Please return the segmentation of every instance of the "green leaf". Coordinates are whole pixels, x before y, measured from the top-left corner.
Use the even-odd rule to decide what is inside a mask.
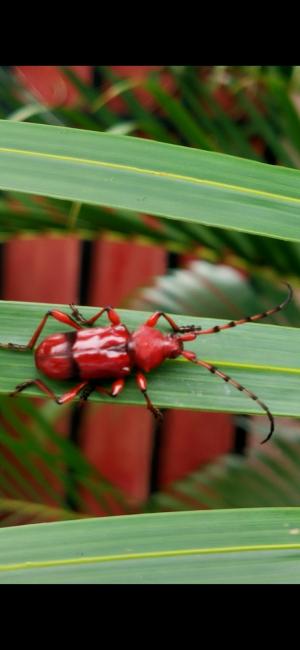
[[[228,117],[226,113],[221,107],[220,103],[215,99],[213,93],[208,84],[203,83],[195,76],[187,83],[179,79],[179,84],[182,90],[184,99],[196,114],[198,120],[208,132],[213,134],[217,145],[215,150],[234,155],[238,155],[252,159],[260,159],[260,157],[255,151],[245,136],[242,126],[236,125],[234,120]]]
[[[254,392],[266,403],[274,414],[300,416],[299,388],[300,382],[299,358],[296,352],[300,345],[300,333],[298,329],[267,325],[245,324],[246,325],[211,336],[199,336],[197,341],[189,344],[186,348],[194,350],[201,359],[212,363]],[[165,408],[171,407],[230,412],[253,413],[263,414],[258,404],[206,370],[179,358],[167,361],[160,367],[149,374],[149,393],[155,405]],[[3,345],[8,342],[27,343],[44,314],[53,305],[13,302],[0,302],[1,317],[0,324],[0,340]],[[20,382],[38,376],[32,352],[20,352],[1,349],[0,354],[1,375],[0,380],[0,393],[10,392]],[[137,389],[134,378],[130,377],[126,383],[126,388],[114,403],[144,404],[143,397]],[[122,320],[131,331],[145,321],[149,314],[144,312],[136,312],[119,310]],[[181,326],[193,323],[205,328],[221,322],[216,320],[193,318],[186,316],[176,316],[175,319]],[[49,319],[43,335],[66,330],[62,324]],[[47,383],[58,394],[62,394],[70,386],[70,382],[55,382],[47,379]],[[27,395],[40,395],[39,391],[33,386],[26,391]],[[97,394],[90,397],[96,401],[114,401],[109,398],[101,397]],[[83,308],[85,316],[95,314],[95,308]],[[161,324],[161,330],[170,331],[167,325]],[[54,306],[69,312],[69,307]]]
[[[123,583],[127,584],[202,583],[299,583],[300,533],[300,508],[257,509],[139,515],[63,522],[0,529],[0,583]]]
[[[300,171],[276,167],[205,151],[139,139],[130,137],[41,125],[0,121],[0,188],[7,190],[44,195],[87,203],[125,208],[160,216],[271,236],[289,240],[300,241],[300,221],[299,216],[300,194]]]
[[[23,205],[11,207],[8,201],[0,201],[0,241],[4,241],[16,234],[27,236],[35,236],[42,232],[55,236],[74,235],[87,239],[92,239],[104,233],[119,239],[128,239],[155,244],[160,243],[164,245],[182,249],[187,245],[191,246],[192,238],[184,235],[174,227],[174,222],[162,221],[158,230],[144,223],[142,217],[136,213],[124,210],[110,211],[92,205],[60,201],[53,199],[45,200],[43,206],[29,205],[29,195],[15,193],[14,198],[19,198]]]
[[[198,123],[184,106],[161,88],[158,82],[150,78],[146,85],[147,88],[155,98],[168,116],[171,122],[181,135],[188,145],[195,147],[197,146],[209,150],[214,149],[208,137],[202,129],[200,129]]]
[[[126,106],[128,114],[132,116],[137,123],[141,131],[151,137],[162,142],[178,141],[170,131],[166,129],[160,117],[154,115],[153,112],[143,106],[130,88],[125,89],[123,84],[122,99]],[[113,88],[121,83],[124,84],[124,80],[121,79],[107,67],[101,66],[99,68],[100,74],[109,81]],[[141,82],[138,86],[145,87],[145,82]],[[100,112],[106,107],[101,107]],[[105,90],[101,97],[105,96]]]
[[[294,277],[300,274],[300,243],[291,242],[223,229],[209,227],[185,221],[176,221],[163,218],[156,218],[157,228],[150,226],[143,221],[143,216],[135,212],[121,209],[113,210],[91,205],[53,199],[44,199],[43,204],[37,204],[31,194],[9,193],[8,197],[20,202],[19,208],[12,207],[8,200],[0,201],[0,241],[4,241],[16,234],[28,236],[34,236],[40,232],[46,232],[54,237],[71,234],[88,239],[92,239],[104,233],[108,236],[121,240],[130,238],[138,243],[161,244],[169,250],[177,252],[192,251],[204,258],[224,261],[252,272],[259,266],[260,272],[266,276],[271,268],[282,277],[289,277],[293,285],[298,280]]]
[[[265,143],[269,146],[274,153],[278,161],[282,164],[293,166],[293,161],[281,144],[280,140],[273,125],[268,122],[271,120],[264,117],[261,111],[257,110],[253,102],[247,97],[246,93],[238,92],[236,98],[240,105],[245,111],[247,115],[247,119],[249,120],[249,127],[253,126],[253,132],[262,138]]]
[[[36,503],[4,498],[0,498],[1,527],[12,526],[23,524],[36,523],[42,523],[46,521],[54,521],[76,519],[86,517],[84,515],[64,509],[52,508],[41,503]]]

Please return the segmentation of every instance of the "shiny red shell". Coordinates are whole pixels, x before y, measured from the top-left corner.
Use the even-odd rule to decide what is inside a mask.
[[[84,380],[121,377],[128,375],[131,369],[130,359],[127,350],[127,343],[130,335],[125,325],[118,325],[104,328],[99,327],[84,329],[73,332],[54,334],[46,337],[36,349],[35,356],[37,368],[49,377],[55,379],[64,379],[79,378]]]
[[[96,327],[78,330],[74,332],[59,333],[50,335],[43,340],[35,351],[35,360],[37,368],[51,379],[63,380],[74,378],[85,380],[94,380],[112,378],[121,378],[129,375],[134,367],[148,372],[160,364],[167,358],[172,358],[180,353],[182,346],[180,342],[169,335],[165,335],[149,326],[143,325],[131,334],[123,324],[104,327]]]

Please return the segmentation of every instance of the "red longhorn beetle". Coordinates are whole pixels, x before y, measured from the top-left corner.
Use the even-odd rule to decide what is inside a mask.
[[[249,396],[258,403],[267,414],[271,424],[270,431],[264,443],[270,438],[274,430],[274,418],[266,405],[252,392],[209,363],[197,359],[194,352],[185,350],[182,343],[195,340],[200,335],[211,334],[249,322],[256,321],[280,311],[291,301],[293,291],[287,283],[289,293],[287,297],[280,305],[256,315],[248,317],[204,330],[194,325],[179,327],[172,318],[163,312],[156,312],[132,333],[122,324],[118,315],[111,307],[105,307],[92,317],[85,320],[76,307],[70,305],[73,318],[67,314],[57,310],[48,311],[43,318],[27,345],[9,343],[0,345],[1,348],[21,350],[28,350],[33,348],[44,327],[49,316],[72,327],[77,331],[53,334],[45,338],[35,350],[35,362],[38,369],[50,378],[59,380],[74,379],[80,380],[76,386],[58,398],[46,384],[40,379],[29,380],[19,384],[11,394],[13,396],[27,387],[34,384],[59,404],[65,404],[81,393],[81,403],[85,402],[93,390],[115,397],[122,391],[127,376],[135,369],[137,385],[146,399],[147,407],[158,418],[162,417],[161,413],[152,403],[147,392],[147,382],[144,374],[163,363],[166,359],[181,356],[190,361],[207,369]],[[174,331],[166,335],[154,328],[160,317],[164,317]],[[111,325],[105,327],[87,328],[82,326],[92,326],[105,311]],[[101,379],[114,379],[110,390],[98,385]]]

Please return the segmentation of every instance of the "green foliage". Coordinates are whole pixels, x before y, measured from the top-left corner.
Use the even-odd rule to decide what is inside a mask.
[[[178,513],[95,519],[28,526],[22,529],[10,528],[0,530],[0,583],[105,583],[147,584],[152,583],[285,583],[290,582],[299,583],[299,508],[270,508],[266,510],[257,509]]]
[[[123,81],[102,65],[98,72],[113,85],[102,92],[83,84],[67,66],[62,70],[80,92],[78,107],[49,109],[38,102],[0,67],[0,185],[0,241],[17,234],[56,233],[92,238],[105,233],[161,244],[169,251],[189,251],[209,260],[237,266],[251,275],[246,278],[227,268],[201,264],[159,280],[133,303],[137,310],[162,309],[181,315],[175,318],[181,324],[217,324],[210,319],[230,319],[265,310],[282,300],[283,291],[277,279],[289,278],[294,288],[299,285],[300,258],[299,201],[300,134],[299,101],[299,68],[286,66],[218,67],[168,66],[162,71],[169,76],[171,92],[162,85],[160,74],[153,74],[147,81]],[[21,397],[13,402],[5,396],[17,383],[35,374],[32,354],[0,350],[0,382],[2,422],[0,430],[1,459],[0,494],[1,525],[7,529],[0,531],[0,582],[297,582],[298,542],[297,509],[270,509],[271,505],[299,504],[299,427],[276,420],[276,433],[269,446],[253,450],[249,457],[226,456],[152,497],[143,507],[149,511],[194,508],[247,508],[243,510],[150,515],[58,523],[13,529],[12,524],[80,518],[87,509],[84,497],[86,491],[105,515],[130,511],[119,491],[89,465],[77,448],[54,431],[61,407],[48,403],[43,412]],[[296,301],[262,326],[252,324],[190,343],[201,359],[214,363],[259,395],[275,414],[299,417],[298,306]],[[149,376],[149,392],[157,406],[261,414],[254,402],[200,368],[176,359],[167,363]],[[0,342],[26,342],[48,306],[1,303]],[[131,379],[119,403],[140,404],[144,402]],[[132,329],[146,318],[141,311],[122,312],[123,319]],[[152,111],[141,105],[135,93],[136,88],[146,88],[152,102]],[[146,223],[141,213],[155,214],[158,229]],[[123,109],[113,111],[109,99],[122,97]],[[260,417],[257,441],[264,438],[267,423]],[[61,394],[66,384],[48,381],[52,388]],[[48,322],[47,332],[62,330],[61,324]],[[249,509],[253,505],[269,506],[263,511]],[[27,395],[39,395],[32,388]]]
[[[298,216],[300,201],[299,181],[300,171],[281,168],[209,152],[123,136],[37,125],[0,121],[1,146],[0,151],[0,186],[3,190],[31,193],[109,207],[141,211],[178,220],[205,224],[295,241],[300,241],[300,231]]]

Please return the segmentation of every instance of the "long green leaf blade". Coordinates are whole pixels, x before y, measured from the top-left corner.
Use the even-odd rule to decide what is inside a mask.
[[[0,529],[0,583],[9,583],[154,583],[299,583],[300,533],[300,508],[271,508],[201,512],[189,512],[143,515],[73,521]]]
[[[44,195],[86,203],[129,209],[179,220],[185,220],[286,239],[300,241],[300,171],[276,167],[215,153],[124,136],[42,125],[0,121],[0,189]]]

